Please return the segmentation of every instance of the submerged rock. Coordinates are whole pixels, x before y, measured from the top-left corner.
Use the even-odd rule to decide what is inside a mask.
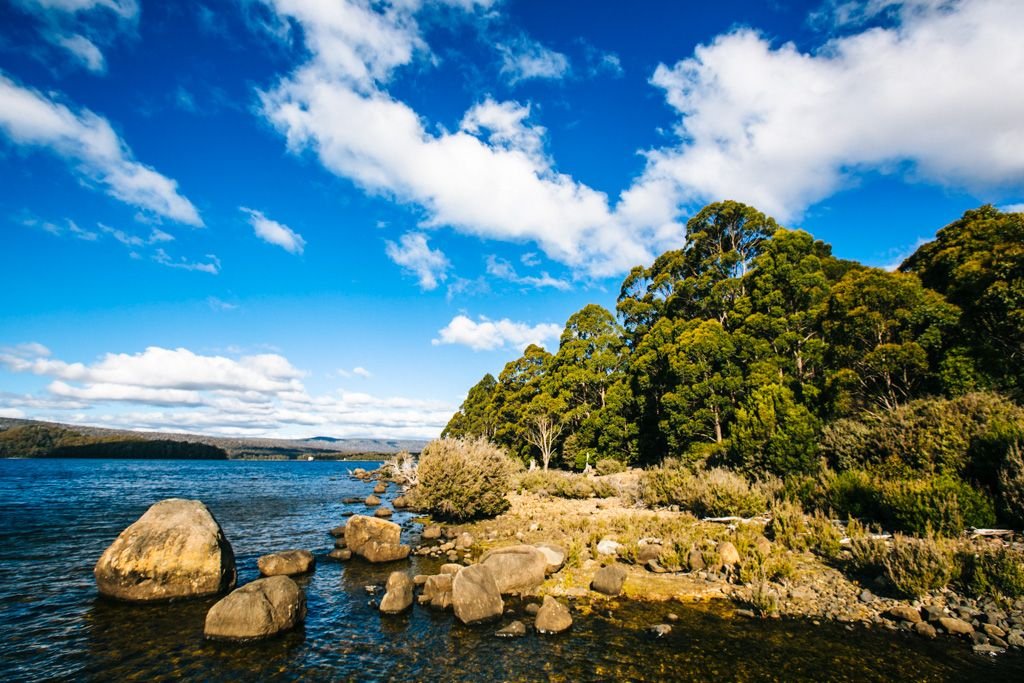
[[[385,506],[380,506],[374,511],[374,516],[380,518],[390,518],[394,512],[391,509]]]
[[[435,525],[425,526],[421,534],[422,539],[427,540],[435,540],[441,537],[442,531],[441,526]]]
[[[480,564],[489,568],[493,575],[499,590],[502,594],[533,589],[544,581],[548,560],[544,553],[532,545],[518,545],[490,551],[481,558]]]
[[[371,562],[383,562],[407,558],[410,551],[410,546],[400,544],[401,529],[398,524],[378,518],[361,515],[353,515],[346,526],[345,535],[346,546],[354,553]]]
[[[521,621],[515,620],[496,632],[495,635],[499,637],[518,637],[525,636],[527,631],[526,626]]]
[[[333,560],[342,561],[347,561],[351,559],[352,555],[351,549],[343,548],[336,548],[328,553],[328,557]]]
[[[406,573],[397,571],[391,573],[387,581],[386,592],[380,603],[380,611],[387,614],[398,614],[411,606],[413,599],[413,581]]]
[[[378,496],[374,495],[370,495],[363,501],[366,506],[370,507],[377,506],[381,504],[381,500]]]
[[[293,575],[308,573],[315,569],[315,558],[309,550],[290,550],[261,556],[257,561],[258,568],[262,576]]]
[[[456,617],[466,624],[474,623],[499,617],[503,612],[504,604],[493,575],[485,565],[474,565],[463,569],[452,579],[452,602]]]
[[[592,590],[611,596],[616,596],[621,592],[626,578],[627,572],[623,567],[616,565],[609,565],[598,570],[593,579],[591,585]]]
[[[303,621],[306,615],[306,605],[305,594],[292,579],[286,576],[275,576],[251,582],[234,591],[214,605],[207,614],[203,633],[209,638],[236,640],[244,640],[268,637],[292,628]]]
[[[154,504],[135,522],[125,529],[104,552],[95,566],[94,573],[99,592],[103,595],[128,601],[146,601],[207,596],[222,593],[234,587],[236,582],[236,569],[233,551],[220,526],[203,503],[197,500],[167,499]]]
[[[545,596],[542,604],[536,616],[535,623],[535,628],[542,633],[557,633],[567,630],[572,624],[572,618],[567,608],[551,596]]]
[[[384,482],[378,482],[373,489],[373,493],[377,495],[381,495],[387,492],[387,484]]]
[[[402,509],[408,507],[408,502],[405,496],[400,496],[393,499],[392,504],[395,509]]]

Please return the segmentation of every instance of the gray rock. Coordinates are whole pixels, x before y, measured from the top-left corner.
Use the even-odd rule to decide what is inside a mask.
[[[572,624],[572,618],[567,608],[551,596],[545,596],[542,604],[536,616],[535,623],[535,628],[542,633],[559,633],[569,628]]]
[[[938,620],[939,625],[948,633],[955,635],[964,635],[973,633],[974,629],[972,625],[960,619],[949,617],[943,617]]]
[[[306,615],[306,605],[305,594],[291,578],[282,575],[256,580],[237,589],[211,607],[205,619],[204,633],[209,639],[244,640],[268,637],[292,628],[303,621]]]
[[[453,575],[445,574],[428,576],[425,582],[421,598],[421,604],[428,604],[432,607],[440,609],[446,609],[452,605],[452,597]]]
[[[925,605],[922,609],[923,615],[926,620],[930,622],[938,622],[938,620],[946,616],[945,612],[941,607],[934,605]]]
[[[490,569],[502,594],[517,592],[528,591],[540,585],[545,578],[548,561],[544,553],[532,545],[518,545],[490,551],[481,558],[480,563]]]
[[[643,564],[652,561],[658,561],[661,557],[663,550],[662,546],[660,544],[652,543],[643,543],[638,546],[637,557],[637,562]]]
[[[605,538],[600,540],[596,547],[598,554],[609,556],[617,556],[624,547],[621,543],[609,538]]]
[[[914,624],[914,631],[918,634],[925,637],[933,639],[937,637],[937,632],[934,626],[924,621],[921,621]]]
[[[558,572],[563,567],[566,556],[566,550],[560,546],[548,543],[542,543],[535,546],[545,557],[547,562],[546,573],[551,574]]]
[[[627,572],[623,567],[616,565],[609,565],[598,570],[593,579],[591,585],[592,590],[611,596],[616,596],[621,592],[626,578]]]
[[[386,592],[380,603],[380,612],[388,614],[397,614],[409,608],[413,600],[413,580],[403,572],[396,571],[390,574],[386,586]]]
[[[315,570],[315,558],[309,550],[290,550],[261,556],[256,562],[261,576],[292,575],[304,574]]]
[[[899,621],[905,621],[914,624],[921,622],[922,618],[918,610],[906,605],[897,605],[886,611],[886,616]]]
[[[343,548],[336,548],[328,553],[328,557],[333,560],[342,561],[347,561],[351,559],[352,555],[351,549]]]
[[[500,617],[505,606],[491,570],[482,565],[475,565],[463,568],[452,580],[452,604],[457,618],[465,624],[474,623]]]
[[[154,504],[139,519],[124,530],[104,552],[95,565],[94,574],[99,592],[103,595],[129,601],[145,601],[208,596],[222,593],[234,587],[237,578],[233,551],[220,526],[203,503],[197,500],[167,499]]]
[[[518,637],[525,636],[527,631],[525,625],[520,621],[517,620],[510,623],[495,633],[496,636],[508,638],[509,637]]]

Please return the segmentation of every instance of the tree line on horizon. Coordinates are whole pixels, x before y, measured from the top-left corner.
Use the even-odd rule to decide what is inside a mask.
[[[569,318],[554,354],[532,344],[495,377],[489,373],[472,388],[441,436],[488,438],[522,460],[579,470],[603,457],[638,466],[657,466],[668,459],[728,467],[754,476],[812,474],[835,462],[857,437],[860,461],[881,456],[866,434],[887,421],[942,420],[945,413],[962,413],[988,430],[1024,431],[1019,405],[1024,383],[1024,213],[1005,213],[989,205],[967,211],[891,272],[832,256],[831,247],[804,231],[786,229],[756,209],[732,200],[708,205],[687,222],[685,246],[660,255],[650,267],[637,266],[624,278],[614,314],[597,304],[588,304]],[[909,446],[892,457],[898,460],[916,457]],[[924,431],[950,429],[949,425],[924,423]]]

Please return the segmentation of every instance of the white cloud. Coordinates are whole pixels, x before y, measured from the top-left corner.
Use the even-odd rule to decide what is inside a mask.
[[[352,373],[357,376],[365,378],[370,378],[372,375],[372,373],[363,367],[358,366],[352,369]]]
[[[9,407],[0,407],[0,418],[21,419],[26,417],[26,413],[21,409]]]
[[[523,35],[507,43],[500,43],[496,46],[502,57],[501,73],[513,84],[530,79],[562,79],[570,73],[570,64],[568,58],[563,54],[552,50],[527,36]]]
[[[539,289],[549,287],[562,291],[570,290],[571,285],[568,281],[552,277],[546,272],[541,272],[540,276],[521,276],[509,261],[500,258],[494,255],[488,255],[486,261],[487,273],[495,277],[514,283]]]
[[[432,345],[447,345],[454,344],[466,346],[475,351],[509,348],[522,349],[531,344],[543,345],[548,340],[558,339],[563,329],[558,324],[544,323],[531,326],[525,323],[512,321],[506,318],[494,322],[483,317],[477,322],[464,315],[457,315],[443,328],[439,331],[439,338],[432,340]]]
[[[268,218],[260,211],[240,206],[240,210],[249,215],[249,222],[257,236],[267,243],[279,246],[292,254],[302,254],[306,243],[303,237],[288,226]]]
[[[105,59],[99,48],[91,41],[80,34],[55,36],[54,42],[69,52],[89,70],[96,73],[103,73],[106,69]]]
[[[442,251],[438,249],[431,249],[428,244],[426,235],[419,233],[406,233],[400,237],[399,243],[387,241],[385,249],[387,255],[391,260],[419,278],[419,286],[424,290],[431,290],[436,289],[439,283],[447,280],[447,272],[451,264]]]
[[[1012,204],[999,207],[1001,211],[1008,213],[1024,213],[1024,202],[1019,204]]]
[[[46,347],[33,343],[0,348],[0,366],[10,372],[29,373],[50,378],[44,397],[0,394],[0,413],[26,414],[31,408],[33,417],[46,419],[46,411],[76,409],[84,412],[57,420],[134,429],[171,429],[225,434],[274,435],[302,431],[306,437],[317,433],[344,436],[434,437],[439,433],[455,408],[443,403],[398,397],[378,397],[363,393],[339,391],[316,396],[308,394],[301,380],[307,374],[292,365],[283,355],[273,353],[237,356],[201,355],[184,348],[170,349],[151,347],[136,354],[110,353],[90,364],[54,359]],[[371,374],[358,366],[351,373],[367,377]],[[115,412],[103,412],[111,406],[122,406]]]
[[[98,43],[105,45],[112,43],[120,34],[133,31],[137,24],[139,13],[138,3],[134,0],[14,0],[16,4],[35,18],[36,29],[42,38],[55,46],[64,50],[77,62],[93,73],[100,74],[106,71],[106,61]]]
[[[204,225],[195,206],[178,192],[177,183],[133,159],[131,151],[126,144],[115,132],[107,120],[84,108],[76,112],[34,90],[21,87],[0,73],[0,129],[17,145],[46,148],[73,164],[75,172],[86,179],[106,186],[108,194],[123,202],[178,222],[195,226]]]
[[[231,303],[214,296],[207,297],[207,303],[210,308],[215,311],[222,312],[237,310],[239,307],[237,304]]]
[[[852,183],[863,170],[905,174],[910,179],[979,190],[1022,185],[1024,177],[1024,91],[1024,5],[1017,0],[952,0],[856,4],[865,12],[894,11],[894,24],[835,38],[813,53],[803,53],[790,43],[774,48],[766,38],[746,28],[721,36],[673,66],[660,65],[652,79],[680,115],[678,148],[651,152],[645,180],[678,184],[681,197],[692,202],[732,198],[751,203],[785,221],[799,216],[807,206]]]
[[[207,261],[189,261],[184,256],[176,260],[169,255],[163,248],[158,248],[154,253],[153,260],[160,264],[173,268],[195,271],[204,272],[209,274],[216,275],[220,272],[221,262],[219,258],[213,254],[206,254]]]

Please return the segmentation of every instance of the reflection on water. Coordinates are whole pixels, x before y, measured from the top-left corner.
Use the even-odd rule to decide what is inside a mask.
[[[341,566],[324,557],[333,544],[326,530],[339,524],[346,509],[363,510],[339,502],[346,496],[366,496],[371,486],[346,475],[357,464],[265,462],[0,461],[0,623],[6,636],[0,642],[4,679],[229,680],[680,680],[1024,680],[1024,658],[1011,654],[994,660],[972,654],[966,642],[948,640],[926,641],[915,636],[794,621],[764,622],[730,619],[723,605],[698,610],[681,606],[610,603],[586,617],[577,611],[572,631],[551,638],[532,633],[522,639],[497,639],[493,634],[500,624],[466,627],[454,622],[453,615],[418,607],[403,615],[382,618],[365,586],[383,584],[391,570],[408,564],[375,566],[356,560]],[[200,498],[211,508],[235,549],[241,583],[257,578],[256,557],[276,549],[309,548],[318,555],[317,572],[303,579],[309,614],[305,627],[269,641],[239,644],[204,641],[201,634],[206,612],[214,600],[148,605],[118,603],[97,597],[90,570],[104,548],[154,501],[173,496]],[[656,639],[646,628],[664,620],[670,610],[682,617],[668,636]],[[414,559],[409,571],[422,574],[436,569],[437,561]],[[522,604],[512,601],[508,619],[525,617]],[[393,518],[412,532],[406,513]]]

